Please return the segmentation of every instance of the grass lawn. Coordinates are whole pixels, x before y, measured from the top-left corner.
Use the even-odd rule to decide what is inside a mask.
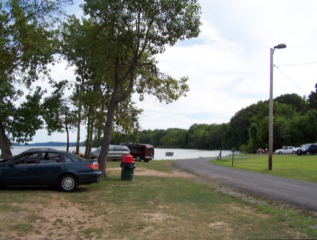
[[[283,205],[273,206],[260,200],[256,203],[238,197],[218,192],[219,186],[215,183],[204,180],[183,172],[176,171],[171,165],[172,161],[150,161],[149,163],[137,162],[133,181],[121,181],[121,175],[120,162],[109,162],[107,166],[107,179],[95,184],[80,187],[75,192],[65,193],[58,190],[44,187],[8,187],[0,189],[0,239],[164,239],[306,239],[317,238],[317,213],[293,209]]]
[[[268,170],[268,155],[234,155],[233,167],[239,169],[274,175],[289,178],[306,181],[310,182],[317,183],[317,155],[308,155],[310,156],[302,155],[301,156],[295,155],[273,155],[272,166],[272,170]],[[213,163],[229,167],[232,167],[232,156],[229,158],[224,158],[220,160],[212,160]]]

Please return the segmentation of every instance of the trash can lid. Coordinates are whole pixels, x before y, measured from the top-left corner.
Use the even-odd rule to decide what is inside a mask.
[[[125,163],[135,163],[133,160],[133,156],[131,155],[124,155],[122,159],[122,162]]]

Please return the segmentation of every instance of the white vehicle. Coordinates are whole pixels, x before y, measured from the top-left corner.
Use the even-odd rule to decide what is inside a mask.
[[[278,149],[273,153],[278,154],[296,154],[297,148],[296,148],[293,146],[283,146],[283,148],[282,149]]]
[[[130,154],[130,150],[128,147],[119,145],[109,145],[108,155],[107,160],[111,160],[115,161],[118,160],[122,160],[122,159],[124,155],[128,155]],[[91,152],[91,159],[93,159],[98,158],[101,150],[101,146],[95,150]]]

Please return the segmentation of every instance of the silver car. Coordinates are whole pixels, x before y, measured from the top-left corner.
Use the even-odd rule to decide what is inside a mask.
[[[115,145],[109,145],[108,157],[107,160],[111,160],[115,161],[118,160],[122,160],[122,157],[125,155],[129,155],[130,153],[130,151],[128,147],[127,146]],[[95,150],[91,152],[91,159],[98,158],[101,150],[101,146]]]
[[[295,154],[297,150],[294,146],[283,146],[283,148],[281,149],[276,150],[274,153],[277,154]]]

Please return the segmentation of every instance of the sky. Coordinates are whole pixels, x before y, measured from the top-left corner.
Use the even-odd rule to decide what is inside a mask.
[[[317,0],[311,0],[204,0],[200,0],[202,15],[201,33],[198,38],[180,41],[173,47],[167,46],[166,51],[162,54],[156,56],[161,71],[176,78],[187,76],[190,90],[186,97],[182,97],[177,101],[170,104],[161,103],[153,97],[147,95],[141,103],[136,95],[132,96],[137,107],[144,110],[140,119],[141,130],[147,130],[175,128],[189,129],[193,124],[215,124],[228,123],[233,116],[240,110],[260,101],[268,100],[270,92],[270,49],[283,42],[288,47],[284,49],[276,49],[273,57],[275,66],[273,72],[273,98],[286,94],[295,93],[302,97],[307,96],[314,90],[317,82]],[[66,68],[66,63],[61,63],[52,70],[52,75],[56,80],[69,79],[75,79],[73,68]],[[66,141],[66,134],[54,133],[48,137],[46,130],[39,130],[33,138],[33,142]],[[81,16],[80,1],[74,0],[75,4],[66,10],[70,13]],[[71,132],[70,141],[75,143],[77,132]],[[86,134],[83,126],[81,133],[81,140],[85,139]]]

